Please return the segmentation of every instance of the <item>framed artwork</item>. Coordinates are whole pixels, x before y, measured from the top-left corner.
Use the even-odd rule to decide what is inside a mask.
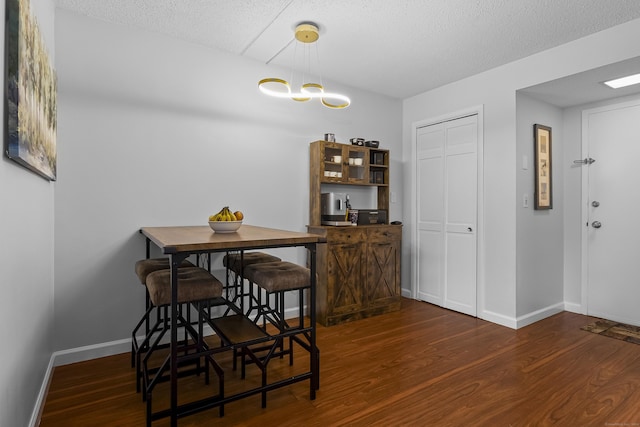
[[[552,130],[550,127],[538,124],[534,124],[534,131],[535,185],[535,198],[534,209],[539,210],[552,209],[552,138]]]
[[[21,165],[49,180],[54,181],[57,175],[57,155],[56,144],[57,122],[57,78],[48,54],[35,16],[31,13],[29,0],[6,0],[5,49],[5,148],[6,156]]]

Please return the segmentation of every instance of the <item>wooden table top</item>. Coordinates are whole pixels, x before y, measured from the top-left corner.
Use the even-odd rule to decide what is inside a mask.
[[[183,253],[248,249],[289,246],[298,246],[318,243],[326,241],[321,235],[268,228],[243,224],[237,232],[231,233],[216,233],[208,226],[180,226],[158,227],[144,227],[139,231],[156,244],[165,254],[176,253]]]

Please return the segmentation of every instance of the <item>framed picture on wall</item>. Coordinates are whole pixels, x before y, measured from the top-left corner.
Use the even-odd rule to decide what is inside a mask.
[[[553,198],[552,189],[552,130],[550,127],[538,124],[534,124],[534,141],[535,175],[535,198],[534,209],[539,210],[552,209],[552,202]]]
[[[5,153],[8,158],[49,180],[54,181],[57,175],[57,153],[56,144],[57,122],[57,79],[35,16],[31,12],[29,0],[6,0],[5,52]]]

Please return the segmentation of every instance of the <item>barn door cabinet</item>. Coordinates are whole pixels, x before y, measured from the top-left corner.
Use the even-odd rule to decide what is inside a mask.
[[[385,313],[400,309],[400,271],[401,225],[366,225],[354,227],[309,226],[309,232],[319,234],[326,238],[327,243],[318,245],[317,254],[317,264],[318,280],[316,308],[317,321],[323,325],[328,326]]]

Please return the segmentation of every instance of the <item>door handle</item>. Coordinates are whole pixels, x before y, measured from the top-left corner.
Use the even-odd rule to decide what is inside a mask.
[[[467,229],[470,233],[471,232],[474,230],[470,227],[467,227]]]
[[[592,222],[592,227],[598,229],[599,227],[600,229],[602,225],[600,221],[596,221]]]
[[[589,157],[584,159],[576,160],[573,161],[574,164],[586,165],[590,165],[594,163],[595,161],[595,159]]]

